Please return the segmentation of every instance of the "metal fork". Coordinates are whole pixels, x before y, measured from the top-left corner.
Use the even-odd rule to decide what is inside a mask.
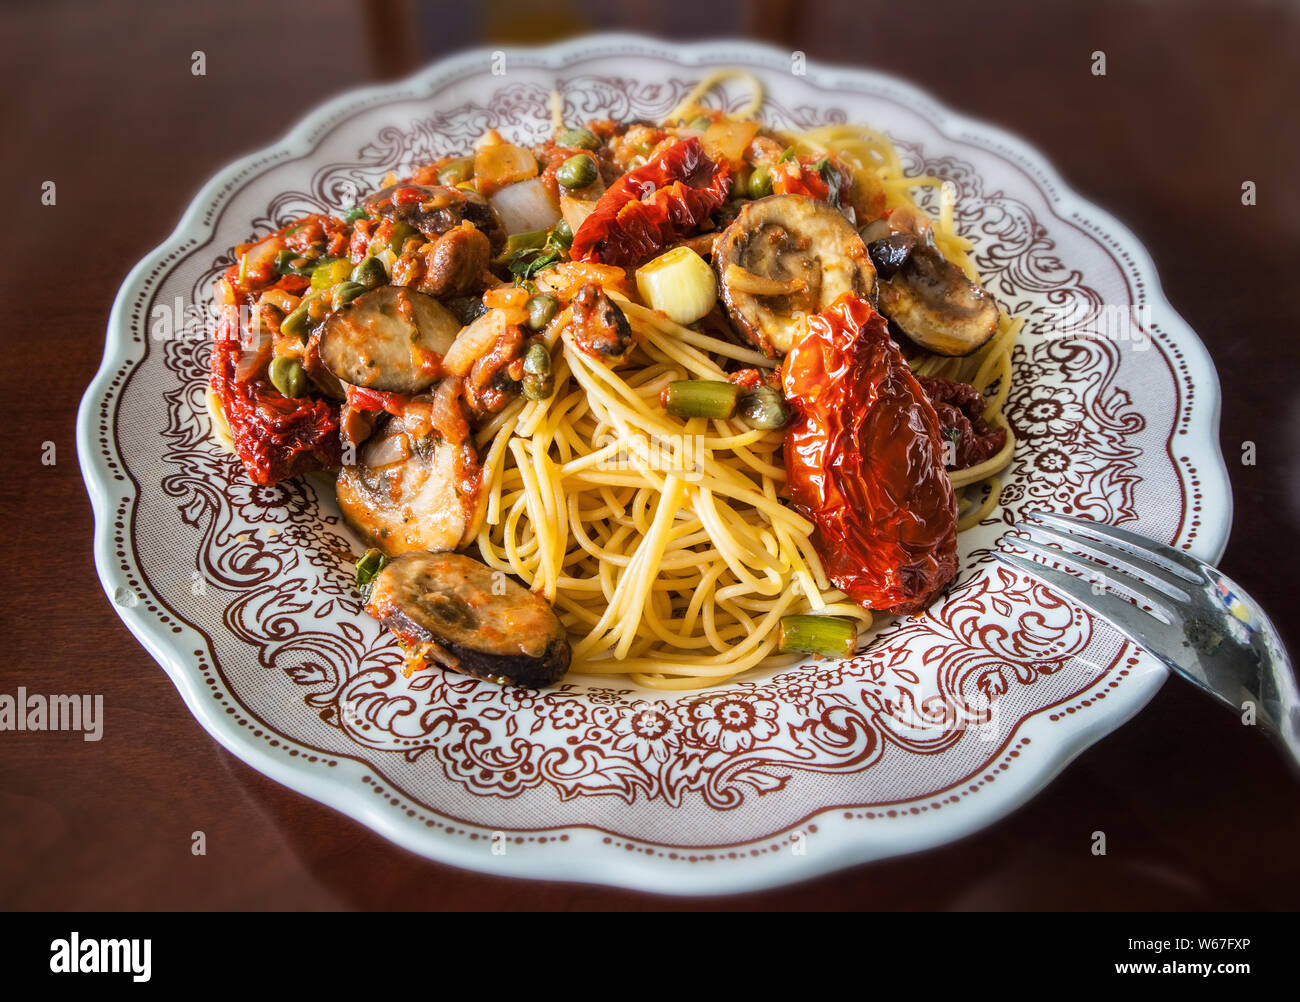
[[[1012,527],[1029,538],[1005,535],[1001,543],[1015,546],[1041,560],[1049,560],[1083,574],[1084,578],[1004,551],[993,554],[1000,562],[1043,581],[1097,617],[1105,620],[1180,676],[1244,716],[1253,703],[1255,719],[1288,753],[1294,765],[1300,770],[1300,699],[1288,656],[1270,619],[1242,589],[1213,567],[1188,554],[1114,526],[1045,512],[1032,512]]]

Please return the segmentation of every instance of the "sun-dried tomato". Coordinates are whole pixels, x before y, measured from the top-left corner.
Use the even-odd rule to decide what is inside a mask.
[[[889,335],[885,319],[863,299],[847,293],[826,311],[809,319],[807,333],[791,348],[782,371],[783,391],[798,415],[787,431],[785,457],[790,498],[815,525],[814,545],[833,584],[865,608],[904,613],[923,609],[955,574],[957,505],[954,491],[945,472],[939,418]]]
[[[925,378],[918,381],[937,412],[943,438],[953,444],[951,469],[965,469],[989,459],[1002,449],[1006,441],[1006,429],[989,427],[983,415],[988,403],[979,390],[970,384],[937,378]]]
[[[705,154],[698,139],[694,137],[672,145],[648,164],[624,174],[608,189],[575,234],[569,253],[573,260],[628,266],[642,262],[672,243],[694,233],[725,201],[733,180],[725,164],[717,164]]]
[[[409,398],[400,394],[368,389],[350,384],[345,384],[346,399],[349,406],[357,410],[369,412],[385,411],[395,416],[401,416]]]
[[[231,431],[237,453],[253,483],[267,485],[312,470],[339,468],[341,455],[337,405],[325,400],[295,399],[285,398],[265,379],[236,380],[235,375],[241,353],[238,306],[227,306],[213,342],[210,381]]]

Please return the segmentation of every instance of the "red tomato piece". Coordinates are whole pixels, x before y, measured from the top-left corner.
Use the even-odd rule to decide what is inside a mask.
[[[726,199],[732,180],[727,165],[716,163],[705,154],[697,137],[673,144],[648,164],[624,174],[607,190],[575,234],[569,254],[573,260],[628,266],[640,263],[672,243],[695,232]]]
[[[887,331],[887,321],[861,298],[846,294],[827,310],[809,319],[807,334],[794,345],[783,364],[783,391],[798,416],[786,433],[785,458],[790,496],[796,508],[815,524],[814,545],[833,584],[865,608],[906,614],[924,609],[956,573],[956,494],[945,472],[939,418]]]
[[[266,485],[312,470],[338,468],[341,464],[341,447],[338,432],[338,407],[324,400],[292,399],[284,397],[264,379],[236,380],[235,374],[241,353],[238,307],[229,306],[216,333],[211,358],[211,385],[219,400],[233,436],[236,450],[250,478],[254,483]]]

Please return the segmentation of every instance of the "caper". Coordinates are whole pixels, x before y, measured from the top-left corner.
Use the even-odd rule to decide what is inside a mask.
[[[458,185],[469,180],[473,174],[474,162],[472,157],[462,157],[450,161],[439,168],[436,177],[440,184],[453,186]]]
[[[527,399],[539,401],[548,399],[554,391],[554,379],[549,375],[544,376],[529,374],[525,374],[521,384],[523,394]]]
[[[528,301],[527,306],[528,317],[527,322],[528,327],[536,331],[543,330],[555,315],[558,309],[558,302],[555,297],[545,294],[532,296]],[[530,349],[530,358],[532,353]]]
[[[287,336],[296,336],[303,344],[307,342],[309,335],[310,320],[309,313],[309,302],[303,301],[281,321],[280,328],[281,334]]]
[[[577,149],[596,150],[599,146],[599,140],[593,132],[584,128],[566,130],[556,137],[557,145],[567,148]]]
[[[596,180],[597,170],[594,160],[586,154],[577,154],[564,161],[556,171],[556,180],[567,189],[574,189],[585,188]]]
[[[332,294],[332,308],[336,310],[340,308],[367,291],[367,287],[359,282],[351,281],[344,281],[334,287]]]
[[[269,367],[269,375],[272,383],[285,397],[296,398],[304,396],[307,391],[308,380],[302,365],[297,359],[281,356],[273,359]]]
[[[369,290],[388,283],[388,275],[382,263],[376,257],[368,257],[354,268],[350,276],[350,282],[359,283]]]
[[[771,195],[773,191],[773,181],[770,169],[766,167],[759,167],[751,174],[748,182],[749,198],[754,199],[760,199]]]
[[[790,420],[791,412],[780,392],[770,386],[760,386],[743,392],[739,400],[738,413],[743,419],[754,428],[768,430],[782,427]]]
[[[566,248],[571,245],[574,237],[573,231],[569,223],[565,219],[561,218],[555,225],[552,230],[552,236],[555,242]]]
[[[526,374],[536,376],[549,376],[551,372],[551,360],[549,352],[544,344],[537,343],[531,346],[525,356],[523,369]]]

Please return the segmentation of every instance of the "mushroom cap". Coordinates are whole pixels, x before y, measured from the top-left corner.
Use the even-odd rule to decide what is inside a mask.
[[[505,684],[541,687],[555,683],[567,670],[572,656],[566,630],[547,601],[503,574],[470,557],[452,553],[409,552],[388,563],[377,575],[366,607],[409,649],[429,643],[431,657],[453,670]]]
[[[802,328],[802,317],[822,312],[847,292],[871,301],[875,299],[876,275],[865,243],[843,214],[827,203],[802,195],[781,193],[747,203],[714,244],[714,262],[725,307],[735,329],[771,357],[788,351]],[[775,288],[784,285],[789,291],[761,292],[765,279]]]
[[[936,354],[948,356],[966,356],[976,351],[992,338],[998,326],[999,310],[992,297],[980,286],[970,281],[962,270],[944,258],[936,248],[919,242],[889,279],[880,281],[879,310],[920,347]]]
[[[362,208],[372,215],[409,224],[430,240],[438,237],[465,222],[471,223],[489,238],[493,251],[499,250],[505,244],[506,234],[499,217],[489,202],[477,192],[448,186],[399,183],[378,190],[363,200]],[[393,196],[402,189],[418,192],[419,198],[406,197],[396,202]]]
[[[336,499],[344,519],[367,540],[390,556],[413,550],[449,551],[463,544],[471,526],[476,502],[462,497],[456,487],[459,480],[458,447],[435,436],[414,442],[400,419],[394,418],[362,447],[356,464],[342,468],[336,482]]]
[[[322,324],[318,348],[321,362],[338,379],[364,388],[410,395],[426,389],[441,376],[440,362],[461,329],[456,317],[433,297],[402,286],[384,286],[363,294],[334,312]]]

